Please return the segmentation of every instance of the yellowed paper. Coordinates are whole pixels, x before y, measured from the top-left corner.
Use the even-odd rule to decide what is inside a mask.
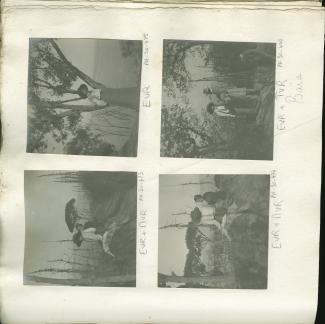
[[[323,52],[323,11],[316,6],[306,9],[254,8],[241,9],[195,5],[183,6],[173,5],[167,6],[150,4],[150,10],[143,4],[71,3],[69,9],[63,8],[60,2],[43,3],[35,2],[31,6],[9,1],[3,12],[2,91],[1,117],[3,136],[3,145],[1,153],[1,208],[2,232],[1,278],[2,322],[7,323],[69,323],[73,322],[126,323],[313,323],[317,304],[321,139]],[[169,152],[162,154],[162,106],[169,102],[164,95],[163,79],[164,40],[217,42],[274,44],[275,55],[273,136],[271,154],[266,158],[199,156],[174,156]],[[136,287],[84,287],[23,284],[25,243],[42,230],[28,213],[26,186],[33,181],[27,179],[25,169],[29,172],[76,171],[137,172],[137,192],[131,194],[137,199],[136,254]],[[68,56],[68,46],[77,47],[69,51],[71,63],[88,55],[81,50],[89,48],[62,39],[127,40],[142,41],[141,82],[139,90],[138,132],[137,151],[135,155],[99,156],[66,154],[60,146],[45,153],[28,151],[28,70],[30,38],[55,39]],[[158,288],[159,257],[161,253],[160,232],[162,213],[160,198],[162,175],[170,175],[173,180],[182,175],[195,175],[184,180],[188,182],[202,181],[200,175],[267,175],[270,180],[269,194],[267,260],[267,285],[261,289],[248,289]],[[55,198],[42,203],[43,212],[50,214],[58,208]],[[46,233],[57,231],[55,223],[40,221]],[[128,66],[119,66],[112,87],[116,86],[121,68],[128,72]],[[53,192],[45,187],[37,193],[42,197]],[[190,97],[192,109],[201,104],[195,104],[195,94]],[[30,186],[28,190],[36,190],[39,182]],[[90,65],[81,62],[78,66],[86,69]],[[184,196],[187,189],[173,192]],[[64,190],[57,189],[58,195],[64,195]],[[121,86],[128,87],[121,78]],[[171,270],[182,269],[181,264]],[[198,96],[203,96],[201,87]],[[171,245],[170,254],[174,252]]]

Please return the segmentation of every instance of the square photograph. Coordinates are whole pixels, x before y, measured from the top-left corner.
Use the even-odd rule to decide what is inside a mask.
[[[137,204],[137,175],[133,172],[71,171],[25,171],[25,214],[26,222],[24,269],[24,284],[29,285],[103,286],[108,287],[134,287],[136,283],[136,226]]]
[[[49,153],[60,154],[137,157],[139,107],[140,97],[142,54],[142,41],[138,40],[71,39],[30,38],[29,45],[28,98],[27,109],[28,113],[27,148],[27,153]]]
[[[169,288],[263,289],[267,289],[268,261],[268,240],[270,175],[201,175],[193,174],[187,175],[171,174],[169,175],[160,175],[159,184],[159,219],[158,286]]]
[[[164,40],[163,48],[162,105],[161,118],[161,157],[190,158],[273,160],[274,111],[276,47],[276,43],[262,43],[172,40]]]

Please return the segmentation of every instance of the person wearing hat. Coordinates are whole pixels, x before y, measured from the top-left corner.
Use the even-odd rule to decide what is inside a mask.
[[[87,99],[95,106],[107,106],[109,105],[107,101],[101,100],[100,91],[100,89],[97,89],[89,90],[86,84],[81,84],[77,90],[79,95],[81,99]]]
[[[76,224],[75,229],[75,234],[77,238],[76,241],[78,242],[81,241],[79,240],[92,242],[97,241],[102,241],[102,237],[101,235],[97,233],[97,231],[95,227],[85,226],[81,224]],[[81,238],[80,236],[81,234]]]
[[[205,202],[209,205],[214,205],[219,202],[225,199],[226,197],[226,195],[224,191],[207,191],[202,195],[198,194],[194,196],[194,201],[197,203],[201,202]]]
[[[104,234],[103,236],[97,233],[97,229],[93,227],[85,227],[81,224],[77,224],[75,229],[75,233],[73,234],[72,241],[79,247],[80,247],[83,241],[90,242],[98,242],[102,245],[103,249],[105,252],[113,257],[115,257],[113,253],[110,251],[110,247],[109,247],[114,234],[116,230],[116,224],[114,223],[110,227]]]
[[[220,230],[220,225],[216,220],[214,217],[214,209],[212,206],[208,206],[208,208],[202,208],[196,207],[191,211],[190,216],[193,222],[197,224],[210,225],[216,225]]]
[[[193,209],[190,215],[193,222],[197,224],[207,224],[214,225],[226,236],[229,241],[231,240],[225,227],[226,223],[227,213],[227,209],[222,207],[218,208],[213,204],[209,204],[202,195],[195,195],[194,200],[197,206]],[[220,192],[220,197],[217,199],[221,199],[222,194]]]

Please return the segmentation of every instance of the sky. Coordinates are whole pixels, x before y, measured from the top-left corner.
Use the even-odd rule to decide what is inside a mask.
[[[187,223],[191,220],[189,215],[173,216],[173,213],[185,212],[190,212],[195,206],[193,199],[194,195],[215,189],[212,175],[161,175],[159,178],[159,227],[171,224]],[[159,230],[159,243],[158,266],[158,271],[168,275],[173,271],[178,275],[182,276],[183,274],[187,251],[185,240],[186,228],[168,228]],[[185,183],[200,183],[202,184],[181,185]]]
[[[120,40],[107,40],[85,39],[61,39],[56,41],[67,59],[74,65],[91,77],[109,87],[116,88],[135,86],[137,82],[137,77],[135,73],[136,68],[134,66],[132,59],[122,57],[120,49]]]
[[[198,82],[192,82],[188,92],[185,95],[188,101],[193,113],[194,113],[200,116],[202,111],[207,105],[210,101],[209,97],[203,94],[203,89],[209,87],[214,86],[216,82],[210,81],[202,81]],[[195,55],[195,53],[190,53],[188,52],[185,59],[185,66],[187,70],[191,75],[191,80],[199,80],[203,78],[211,77],[215,76],[215,72],[209,67],[204,66],[204,61],[200,55]],[[175,98],[174,97],[163,94],[163,104],[168,106],[175,104]],[[176,103],[180,104],[181,106],[184,105],[184,99],[180,92],[176,90],[176,93],[178,93],[178,98],[176,99]]]
[[[88,202],[82,193],[77,192],[71,183],[54,182],[52,177],[39,177],[39,175],[47,174],[51,171],[25,171],[25,210],[26,224],[25,247],[25,254],[24,271],[29,272],[48,267],[48,260],[54,259],[63,258],[64,254],[72,255],[71,249],[73,246],[73,242],[55,243],[45,241],[54,241],[66,239],[71,239],[72,235],[69,231],[65,222],[64,213],[65,209],[65,205],[73,196],[77,200],[76,205],[78,209],[84,211],[89,209]]]

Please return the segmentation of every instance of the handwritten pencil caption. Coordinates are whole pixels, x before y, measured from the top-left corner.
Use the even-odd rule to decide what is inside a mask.
[[[275,99],[279,107],[276,118],[276,129],[279,131],[283,131],[287,129],[287,117],[286,110],[289,105],[297,104],[299,105],[304,104],[304,83],[303,76],[301,72],[297,72],[292,78],[279,78],[276,82]],[[283,39],[279,39],[277,43],[277,67],[280,72],[285,66],[285,44]]]
[[[279,249],[282,247],[281,238],[281,230],[280,230],[283,212],[284,202],[280,197],[278,191],[278,174],[277,170],[272,170],[270,176],[270,184],[271,218],[271,227],[270,231],[271,235],[271,247],[274,249]]]
[[[138,218],[138,235],[139,239],[138,242],[138,251],[140,255],[147,255],[148,251],[147,250],[147,210],[144,208],[140,208]],[[139,205],[144,202],[145,198],[144,197],[144,184],[145,180],[143,172],[139,172],[138,175],[138,200],[140,204]]]
[[[143,37],[143,68],[149,68],[150,64],[150,60],[149,56],[150,52],[149,47],[150,42],[149,41],[149,34],[144,32]],[[148,85],[143,86],[141,90],[142,94],[142,102],[141,104],[143,108],[150,108],[151,106],[151,92],[150,85],[146,84]]]

